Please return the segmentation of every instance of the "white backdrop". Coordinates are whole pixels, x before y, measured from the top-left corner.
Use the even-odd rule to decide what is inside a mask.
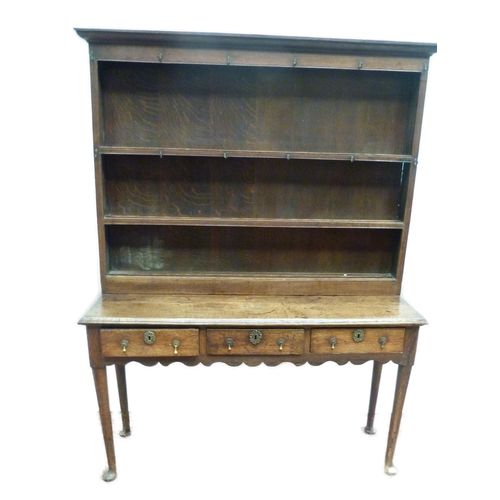
[[[147,494],[175,499],[326,498],[359,498],[383,493],[385,499],[451,496],[458,493],[483,499],[498,498],[498,392],[499,376],[495,364],[500,347],[498,319],[498,178],[498,42],[492,2],[403,1],[285,2],[255,0],[250,3],[209,1],[52,1],[17,2],[1,15],[2,154],[1,191],[2,228],[0,246],[2,270],[0,392],[0,497],[5,499],[48,498],[146,498]],[[115,437],[119,479],[107,485],[99,477],[106,464],[84,330],[75,324],[99,293],[88,57],[87,44],[74,33],[73,27],[197,31],[409,41],[438,42],[438,52],[431,61],[413,213],[404,281],[404,297],[431,322],[423,330],[407,399],[395,460],[400,475],[389,479],[382,471],[396,367],[385,365],[374,438],[363,434],[372,365],[338,367],[330,362],[318,368],[283,365],[276,368],[185,367],[181,365],[149,368],[129,364],[129,389],[133,434],[128,440]],[[115,432],[119,430],[119,415],[113,370],[109,371]]]

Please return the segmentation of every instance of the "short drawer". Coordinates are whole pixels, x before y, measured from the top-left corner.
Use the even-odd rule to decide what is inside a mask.
[[[199,353],[199,331],[196,329],[101,329],[101,343],[103,356],[108,357],[130,357],[197,356]]]
[[[301,355],[304,351],[304,329],[266,329],[208,329],[207,334],[207,354],[216,355]]]
[[[311,332],[311,352],[317,354],[372,353],[396,353],[403,352],[405,328],[335,328],[333,329],[313,329]]]

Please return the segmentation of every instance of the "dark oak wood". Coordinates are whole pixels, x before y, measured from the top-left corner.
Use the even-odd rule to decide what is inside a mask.
[[[106,481],[113,481],[116,477],[116,462],[113,438],[112,422],[109,401],[106,367],[102,368],[93,368],[93,373],[99,409],[99,410],[105,447],[108,465],[108,469],[103,474],[102,478]]]
[[[394,402],[391,417],[386,454],[385,461],[385,472],[390,475],[395,475],[397,471],[393,463],[394,453],[402,416],[402,411],[411,373],[412,365],[399,365],[395,391]]]
[[[207,354],[212,355],[245,355],[249,356],[272,355],[276,356],[293,355],[299,355],[304,353],[304,345],[305,333],[303,329],[283,329],[271,328],[249,329],[219,328],[219,329],[207,329]],[[249,339],[253,332],[258,332],[258,335],[263,337],[256,344],[252,343]]]
[[[101,336],[102,352],[105,357],[121,357],[125,358],[132,357],[181,356],[195,356],[200,353],[199,344],[199,334],[198,329],[189,328],[179,329],[154,328],[154,332],[151,328],[135,329],[127,329],[123,328],[117,329],[107,328],[101,330]],[[154,343],[150,344],[145,343],[144,338],[151,330],[154,334]],[[181,344],[176,347],[174,344],[176,340]]]
[[[404,214],[400,206],[400,189],[402,176],[409,168],[407,163],[383,162],[328,162],[317,160],[234,158],[229,161],[223,158],[206,157],[135,155],[104,155],[103,168],[106,187],[105,213],[106,223],[134,223],[134,218],[140,217],[139,222],[144,224],[149,216],[153,224],[170,224],[180,223],[188,225],[198,218],[207,225],[213,219],[226,219],[233,225],[268,225],[274,218],[276,226],[300,222],[305,225],[317,220],[319,224],[340,225],[342,221],[354,224],[361,219],[365,225],[371,221],[374,227],[391,224],[398,229],[403,227]]]
[[[92,45],[94,49],[120,51],[129,56],[124,60],[138,60],[133,56],[148,47],[161,47],[172,52],[175,48],[187,53],[195,52],[191,55],[199,61],[200,57],[199,49],[203,49],[203,56],[212,49],[231,50],[239,50],[243,54],[251,56],[254,52],[256,61],[262,60],[266,52],[277,54],[297,53],[325,57],[333,54],[360,55],[364,58],[368,56],[377,57],[397,57],[398,69],[405,69],[405,60],[412,58],[426,59],[436,52],[437,46],[433,43],[422,43],[364,40],[327,39],[308,37],[290,37],[241,34],[199,33],[120,30],[112,30],[76,28],[76,33]],[[163,54],[162,62],[168,61],[167,54]],[[156,52],[154,62],[158,60],[158,52]],[[357,65],[351,69],[359,69]],[[228,59],[223,59],[224,65]]]
[[[120,404],[122,420],[122,430],[119,434],[123,437],[128,437],[131,433],[130,422],[130,418],[128,404],[128,399],[125,366],[117,364],[115,366],[118,387]]]
[[[339,69],[332,78],[331,71],[307,68],[268,68],[226,65],[222,67],[205,65],[144,65],[112,62],[99,65],[104,122],[104,145],[111,146],[242,150],[347,152],[402,155],[411,153],[411,138],[414,132],[409,119],[413,97],[419,81],[417,73],[397,72],[355,72]],[[288,123],[285,128],[277,123]]]
[[[373,368],[372,381],[370,395],[369,407],[367,420],[367,424],[364,430],[368,434],[374,434],[377,432],[374,428],[374,421],[376,408],[383,365],[377,361],[373,361]]]
[[[142,32],[78,29],[76,33],[89,42],[98,231],[102,295],[79,323],[87,327],[90,364],[93,370],[108,464],[105,481],[117,477],[105,366],[115,364],[124,436],[131,434],[125,368],[126,363],[206,365],[221,362],[234,366],[284,363],[319,365],[331,360],[339,364],[374,362],[366,433],[372,433],[382,365],[392,360],[399,368],[386,457],[386,473],[394,473],[393,458],[405,395],[415,357],[419,328],[426,320],[400,297],[415,181],[429,59],[437,47],[432,44],[213,34]]]
[[[321,329],[313,329],[311,335],[311,353],[327,353],[333,350],[336,353],[358,353],[403,352],[405,328],[367,328],[363,329],[364,340],[358,342],[353,339],[356,329],[350,328],[323,328]],[[336,339],[332,346],[330,339]]]

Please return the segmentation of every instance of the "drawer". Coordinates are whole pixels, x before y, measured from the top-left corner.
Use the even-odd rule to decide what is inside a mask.
[[[403,352],[405,328],[335,328],[333,329],[313,329],[311,332],[311,352],[317,354],[372,353],[398,353]]]
[[[198,329],[171,329],[156,328],[152,329],[101,329],[101,343],[103,356],[108,357],[132,357],[197,356],[199,353],[199,333]]]
[[[207,354],[216,355],[301,355],[304,351],[304,329],[266,329],[208,329],[207,334]]]

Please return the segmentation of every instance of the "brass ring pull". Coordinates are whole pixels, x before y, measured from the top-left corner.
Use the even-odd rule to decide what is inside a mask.
[[[120,345],[122,349],[123,353],[126,353],[126,351],[128,347],[129,343],[128,341],[124,339],[120,343]]]
[[[174,340],[172,341],[172,345],[174,348],[174,354],[177,355],[178,353],[178,348],[180,347],[181,343],[179,340]]]
[[[286,342],[284,338],[279,338],[277,342],[278,346],[279,346],[279,350],[281,351],[283,350],[283,346],[285,343]]]

